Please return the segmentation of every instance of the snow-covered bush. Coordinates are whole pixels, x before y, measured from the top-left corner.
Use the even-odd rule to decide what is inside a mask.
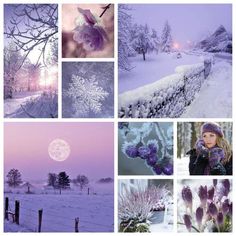
[[[194,99],[195,95],[200,89],[204,81],[208,76],[211,70],[211,60],[206,60],[202,63],[192,65],[184,66],[180,66],[176,68],[176,73],[169,76],[165,77],[158,81],[130,91],[128,91],[120,95],[119,96],[119,109],[118,113],[120,118],[150,118],[167,117],[172,118],[179,117],[184,112],[184,108],[189,105]]]

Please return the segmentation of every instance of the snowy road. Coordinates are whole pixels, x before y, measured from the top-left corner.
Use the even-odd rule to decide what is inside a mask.
[[[195,99],[185,111],[181,117],[186,118],[192,117],[197,118],[232,118],[232,65],[231,67],[232,62],[229,58],[219,57],[217,56],[214,64],[212,68],[212,72],[211,73],[202,86],[200,92],[196,95]]]

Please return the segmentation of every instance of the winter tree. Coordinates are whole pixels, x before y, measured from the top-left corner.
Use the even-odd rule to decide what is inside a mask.
[[[50,186],[54,188],[57,188],[58,186],[58,175],[54,173],[49,173],[48,176],[48,186]]]
[[[161,41],[161,51],[163,52],[167,52],[167,53],[171,52],[172,48],[172,43],[171,28],[168,22],[169,21],[166,21],[162,32]]]
[[[118,65],[119,69],[127,71],[130,71],[132,68],[128,58],[130,54],[134,54],[134,50],[132,48],[130,44],[130,26],[132,25],[131,20],[131,16],[129,13],[130,9],[127,5],[123,4],[119,4],[118,7],[118,29],[119,27],[118,34]]]
[[[15,168],[11,169],[8,173],[6,177],[7,177],[7,184],[11,187],[15,187],[19,186],[22,182],[21,178],[21,174],[18,169],[13,169]]]
[[[84,175],[78,175],[76,179],[75,180],[75,181],[80,187],[81,192],[85,186],[86,187],[89,183],[89,179]]]
[[[67,172],[60,172],[58,175],[58,188],[60,189],[60,193],[61,195],[61,190],[64,189],[66,189],[70,187],[70,181],[69,176],[65,173]]]
[[[154,52],[158,53],[160,45],[160,40],[157,35],[157,33],[155,29],[152,29],[151,39],[152,51],[156,51]]]
[[[70,97],[72,100],[72,105],[75,113],[80,117],[86,117],[86,116],[90,117],[92,112],[93,113],[97,114],[101,112],[102,108],[102,102],[106,99],[109,94],[108,92],[98,85],[98,81],[96,80],[95,76],[93,76],[89,78],[85,78],[80,76],[74,75],[72,75],[72,80],[70,84],[68,89],[64,91],[64,95]]]
[[[38,56],[36,65],[41,62],[46,65],[46,53],[48,49],[48,45],[52,43],[57,40],[58,24],[58,4],[14,4],[12,5],[6,5],[5,7],[11,8],[13,12],[13,15],[9,22],[4,29],[4,33],[6,37],[14,42],[16,46],[15,51],[20,51],[24,53],[24,57],[17,69],[20,69],[26,59],[31,54],[33,50],[41,50]]]
[[[132,46],[135,51],[139,54],[142,54],[143,56],[143,60],[146,60],[146,54],[148,51],[152,51],[153,48],[151,36],[149,30],[149,26],[148,28],[147,24],[144,26],[140,25],[138,28],[138,30],[136,33],[135,37],[132,41]]]

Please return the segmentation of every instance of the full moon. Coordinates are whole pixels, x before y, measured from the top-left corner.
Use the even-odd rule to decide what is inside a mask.
[[[57,161],[63,161],[67,159],[70,153],[70,147],[68,143],[65,140],[61,139],[55,139],[49,144],[48,149],[49,156],[54,160]]]

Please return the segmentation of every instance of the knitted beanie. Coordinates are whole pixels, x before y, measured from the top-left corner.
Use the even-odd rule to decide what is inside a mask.
[[[201,135],[202,135],[207,132],[211,132],[216,134],[221,137],[224,137],[224,134],[221,128],[218,123],[212,122],[207,122],[203,124],[201,128]]]

